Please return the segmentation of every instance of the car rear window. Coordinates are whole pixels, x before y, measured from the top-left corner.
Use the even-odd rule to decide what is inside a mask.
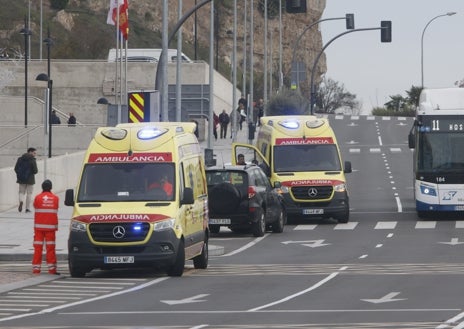
[[[243,171],[209,171],[206,173],[207,183],[208,186],[212,186],[217,185],[223,183],[230,183],[237,187],[241,191],[244,193],[247,191],[248,183],[247,173]]]

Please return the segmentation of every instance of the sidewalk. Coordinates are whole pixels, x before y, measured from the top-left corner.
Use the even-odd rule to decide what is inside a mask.
[[[27,213],[23,212],[18,212],[16,204],[14,207],[0,213],[0,261],[27,261],[32,259],[33,249],[33,216],[34,212]],[[59,228],[56,235],[56,250],[58,261],[67,261],[67,242],[70,220],[73,208],[64,205],[65,191],[57,193],[60,199],[58,215],[59,221]],[[228,132],[228,138],[224,139],[213,140],[212,145],[218,165],[231,162],[231,143],[230,132]],[[236,142],[246,143],[248,131],[244,126],[243,130],[238,132]],[[210,245],[210,255],[218,255],[224,249],[219,246],[214,246]],[[40,184],[36,184],[34,188],[34,195],[39,194]],[[207,141],[201,141],[202,150],[207,147]],[[17,186],[15,186],[11,193],[17,193]]]

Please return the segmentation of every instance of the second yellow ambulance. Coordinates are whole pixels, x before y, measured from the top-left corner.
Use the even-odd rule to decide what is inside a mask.
[[[302,115],[298,116],[270,116],[261,118],[261,126],[257,137],[256,146],[246,144],[234,143],[233,150],[233,160],[240,153],[244,154],[247,162],[257,162],[264,170],[269,177],[274,186],[280,188],[283,194],[285,207],[289,217],[331,217],[342,223],[348,222],[350,210],[347,183],[344,174],[351,172],[351,163],[347,161],[343,163],[335,135],[327,119],[314,116]]]

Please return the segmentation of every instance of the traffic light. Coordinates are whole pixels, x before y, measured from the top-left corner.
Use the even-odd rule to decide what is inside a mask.
[[[307,9],[306,0],[286,0],[286,9],[287,13],[306,13],[307,11]]]
[[[353,29],[355,28],[354,19],[354,14],[346,14],[346,29]]]
[[[392,40],[392,33],[391,29],[392,23],[391,21],[381,21],[381,42],[391,42]]]

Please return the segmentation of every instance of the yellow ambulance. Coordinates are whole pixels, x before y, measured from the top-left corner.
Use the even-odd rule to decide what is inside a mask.
[[[194,134],[195,123],[148,122],[120,124],[115,127],[103,127],[98,129],[87,150],[76,191],[72,189],[66,191],[65,204],[73,207],[68,243],[68,258],[70,275],[74,277],[82,277],[93,269],[108,269],[126,267],[141,267],[162,268],[171,276],[179,276],[183,274],[186,260],[193,260],[194,267],[204,269],[208,264],[208,210],[205,168],[199,144]]]
[[[270,178],[272,185],[281,190],[284,200],[285,209],[289,218],[296,217],[305,218],[316,217],[333,218],[342,223],[347,223],[349,219],[349,198],[346,179],[344,174],[351,172],[351,164],[348,160],[343,164],[336,137],[327,119],[314,116],[301,115],[299,116],[270,116],[261,118],[261,124],[255,146],[246,144],[234,143],[232,150],[232,159],[236,162],[238,153],[244,154],[246,163],[258,163]]]

